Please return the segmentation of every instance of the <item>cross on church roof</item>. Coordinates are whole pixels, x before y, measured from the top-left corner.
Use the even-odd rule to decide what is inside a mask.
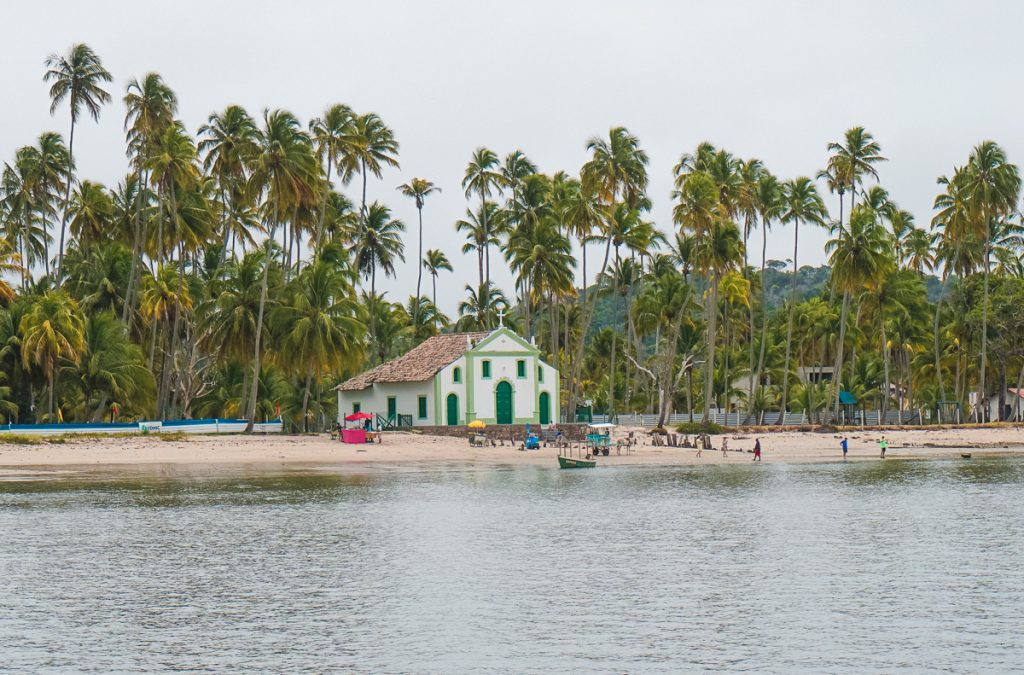
[[[503,319],[505,315],[504,309],[500,309],[497,313],[497,315],[499,319],[499,327],[503,327]]]

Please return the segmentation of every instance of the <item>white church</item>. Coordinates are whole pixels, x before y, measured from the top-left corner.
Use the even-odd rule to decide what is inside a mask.
[[[549,424],[556,421],[559,409],[559,372],[541,359],[539,349],[506,327],[500,327],[490,332],[454,333],[431,337],[402,356],[375,367],[337,386],[339,423],[352,413],[365,412],[408,423],[410,419],[413,426],[456,426],[479,420],[489,424]]]

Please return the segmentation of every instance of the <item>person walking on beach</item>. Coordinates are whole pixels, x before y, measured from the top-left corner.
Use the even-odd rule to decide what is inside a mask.
[[[843,455],[843,460],[845,461],[847,460],[848,444],[848,440],[845,436],[840,443]]]
[[[886,437],[882,436],[879,442],[880,446],[880,452],[881,450],[880,458],[885,459],[886,452],[887,448],[887,442]]]
[[[722,444],[722,448],[723,458],[727,457],[728,445],[728,438],[723,438]]]
[[[754,452],[754,461],[759,462],[761,461],[761,449],[760,438],[755,439]]]

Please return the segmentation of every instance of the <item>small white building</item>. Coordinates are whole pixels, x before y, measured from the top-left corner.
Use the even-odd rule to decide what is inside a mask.
[[[559,372],[541,359],[539,350],[509,329],[502,327],[490,332],[444,334],[431,337],[399,358],[389,361],[337,386],[339,423],[352,412],[368,412],[395,420],[411,418],[412,426],[456,426],[478,419],[488,424],[549,424],[557,420],[559,408]]]

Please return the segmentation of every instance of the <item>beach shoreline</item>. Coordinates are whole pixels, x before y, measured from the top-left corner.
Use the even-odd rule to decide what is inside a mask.
[[[55,444],[43,438],[40,443],[23,445],[0,442],[0,479],[35,475],[56,477],[122,470],[152,472],[162,471],[212,473],[220,466],[229,474],[244,466],[245,473],[275,473],[303,469],[363,473],[400,469],[429,468],[448,465],[491,467],[514,465],[556,466],[557,448],[549,447],[527,452],[505,443],[496,447],[472,448],[465,439],[397,432],[385,434],[383,443],[360,446],[340,443],[327,435],[193,436],[162,441],[159,436],[64,438]],[[640,441],[630,454],[617,454],[615,447],[599,463],[604,466],[686,466],[752,463],[754,438],[761,438],[764,463],[803,463],[844,461],[839,444],[845,434],[831,432],[781,431],[765,433],[733,433],[711,437],[715,450],[704,450],[698,458],[696,449],[654,446],[646,433],[636,434]],[[1016,427],[967,428],[849,431],[849,462],[880,461],[878,440],[884,435],[888,442],[887,460],[959,458],[968,452],[974,459],[992,456],[1024,456],[1024,429]],[[642,429],[618,428],[615,439]],[[720,449],[723,437],[729,439],[729,452],[724,457]]]

